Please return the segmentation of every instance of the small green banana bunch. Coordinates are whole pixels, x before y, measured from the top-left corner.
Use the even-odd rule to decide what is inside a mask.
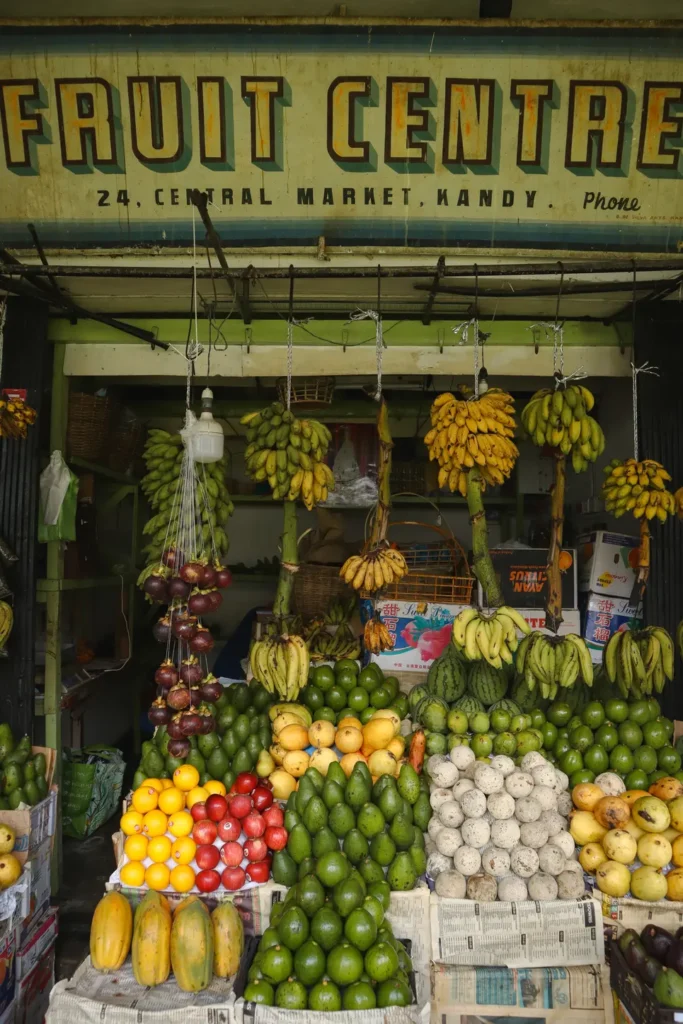
[[[530,691],[538,687],[544,699],[555,699],[559,688],[570,688],[578,681],[582,681],[590,687],[593,681],[593,668],[590,652],[584,640],[576,634],[569,634],[563,637],[549,636],[539,631],[534,631],[522,639],[517,652],[516,670],[519,677],[523,678]]]
[[[300,497],[309,511],[317,504],[326,500],[329,490],[335,487],[334,475],[324,461],[332,435],[325,425],[313,419],[299,419],[280,402],[276,401],[266,408],[243,416],[240,423],[248,428],[246,434],[248,444],[244,454],[248,474],[256,482],[267,480],[273,492],[273,499],[293,501]]]
[[[667,680],[672,680],[674,675],[674,646],[671,636],[663,627],[652,626],[640,631],[623,630],[613,634],[603,650],[603,666],[610,682],[615,683],[624,697],[642,698],[655,692],[661,693]]]
[[[499,669],[505,664],[512,665],[514,652],[518,649],[517,629],[524,634],[530,633],[530,626],[517,610],[503,605],[490,615],[485,615],[473,607],[466,608],[456,616],[453,623],[452,642],[457,652],[470,661],[485,660],[493,667]]]
[[[309,641],[311,661],[352,659],[360,658],[361,648],[358,638],[353,634],[348,625],[344,623],[338,627],[333,635],[322,628]]]
[[[521,414],[521,422],[533,443],[540,448],[548,445],[558,449],[566,456],[571,454],[573,470],[578,473],[587,469],[589,462],[595,462],[604,449],[605,441],[603,431],[595,419],[588,414],[594,405],[594,397],[590,390],[582,385],[569,383],[564,389],[542,389],[535,393]]]
[[[286,701],[295,701],[300,691],[307,685],[310,660],[308,648],[301,636],[290,634],[289,635],[269,636],[253,642],[250,653],[250,665],[252,674],[264,687],[268,692],[276,694]]]
[[[147,471],[141,482],[141,488],[155,512],[142,531],[149,539],[143,550],[149,563],[158,563],[166,544],[172,543],[178,532],[181,513],[181,501],[177,492],[184,452],[181,435],[153,428],[149,432],[143,455]],[[219,557],[227,553],[229,542],[225,527],[234,509],[226,483],[228,456],[215,463],[195,465],[196,505],[201,522],[197,523],[197,549],[216,553]]]

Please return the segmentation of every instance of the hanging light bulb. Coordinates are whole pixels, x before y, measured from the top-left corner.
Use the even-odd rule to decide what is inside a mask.
[[[207,464],[219,461],[222,457],[224,449],[224,434],[221,425],[214,419],[212,411],[213,393],[210,388],[205,388],[202,392],[202,410],[198,420],[193,424],[192,435],[193,454],[195,462]]]

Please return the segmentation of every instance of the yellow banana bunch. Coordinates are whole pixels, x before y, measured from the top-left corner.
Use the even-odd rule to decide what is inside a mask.
[[[566,456],[571,455],[574,472],[584,471],[604,451],[605,441],[603,431],[595,419],[588,414],[594,405],[594,398],[590,390],[582,385],[574,383],[563,389],[543,389],[536,392],[521,413],[521,423],[534,444],[541,448],[547,445],[558,449]]]
[[[379,547],[360,555],[354,555],[348,558],[341,568],[340,576],[357,591],[363,591],[374,593],[398,581],[407,574],[408,568],[403,555],[396,548],[388,547]]]
[[[429,450],[429,458],[439,462],[438,484],[440,488],[448,487],[451,492],[458,490],[464,498],[467,490],[467,472],[476,465],[480,468],[485,483],[495,487],[509,477],[519,452],[512,440],[516,425],[513,417],[514,407],[512,396],[500,389],[490,388],[478,399],[460,399],[449,393],[440,394],[431,407],[432,428],[423,439]]]
[[[593,668],[590,652],[584,640],[576,634],[569,634],[563,637],[547,635],[539,631],[533,631],[523,638],[518,648],[515,666],[518,677],[523,678],[530,691],[538,688],[544,699],[555,699],[559,688],[570,688],[578,681],[582,681],[590,687],[593,681]]]
[[[615,459],[603,470],[607,477],[601,486],[606,510],[618,518],[629,510],[637,520],[645,516],[648,521],[656,517],[661,522],[676,512],[676,500],[674,495],[666,489],[666,481],[671,481],[671,476],[658,461],[652,460],[637,461],[631,458],[622,462]]]
[[[485,660],[493,667],[499,669],[505,664],[512,665],[513,656],[518,647],[517,630],[525,634],[530,633],[530,627],[518,611],[507,606],[502,606],[490,615],[481,612],[473,607],[466,608],[456,616],[453,623],[452,642],[457,652],[470,661]]]
[[[381,651],[393,649],[395,642],[395,637],[390,632],[379,616],[374,616],[366,622],[364,629],[364,644],[366,651],[378,655]]]
[[[322,629],[317,632],[310,642],[310,657],[312,661],[355,659],[360,657],[361,650],[359,641],[347,624],[339,625],[334,635]]]
[[[303,687],[307,684],[310,661],[308,648],[302,637],[293,634],[276,636],[268,636],[253,643],[250,652],[250,664],[252,675],[271,693],[276,693],[285,701],[294,701]]]
[[[330,431],[324,424],[312,419],[299,419],[280,402],[276,401],[266,408],[244,415],[240,422],[247,427],[246,436],[248,444],[244,454],[248,474],[256,482],[267,480],[272,490],[274,500],[286,499],[292,501],[300,498],[309,511],[316,505],[326,500],[328,493],[335,485],[333,473],[324,461],[331,439]]]
[[[9,637],[13,626],[13,608],[7,603],[0,600],[0,652],[2,652]]]
[[[661,693],[667,679],[672,681],[674,674],[674,644],[668,632],[662,627],[652,626],[640,631],[623,630],[613,634],[603,650],[603,664],[606,675],[612,683],[616,683],[623,696],[638,699],[656,692]]]
[[[35,409],[28,405],[20,398],[0,398],[0,437],[25,438],[27,434],[27,427],[34,424],[37,416]]]

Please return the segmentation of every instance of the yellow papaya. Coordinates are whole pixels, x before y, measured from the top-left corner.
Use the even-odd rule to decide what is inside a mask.
[[[114,890],[106,893],[98,903],[92,918],[90,937],[90,953],[92,965],[97,971],[108,972],[116,971],[123,965],[130,950],[132,933],[133,919],[132,911],[129,901],[119,892]]]
[[[208,987],[212,980],[214,960],[214,938],[212,922],[208,911],[200,899],[189,897],[176,910],[172,921],[170,950],[171,964],[176,981],[181,990],[191,992],[200,991]]]
[[[170,953],[171,915],[167,900],[157,892],[149,890],[135,911],[132,944],[132,963],[135,979],[141,986],[152,987],[167,981],[170,971]]]
[[[227,900],[220,903],[213,912],[212,918],[214,941],[214,973],[217,977],[224,978],[231,977],[237,973],[244,945],[244,935],[242,922],[239,913],[232,902]]]

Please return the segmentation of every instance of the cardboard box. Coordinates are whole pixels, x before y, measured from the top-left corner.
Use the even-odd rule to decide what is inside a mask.
[[[536,608],[515,608],[528,623],[532,630],[539,630],[548,635],[552,636],[556,635],[545,627],[545,610]],[[562,613],[562,620],[557,635],[564,636],[570,633],[579,634],[580,628],[580,615],[578,609],[574,608],[563,608]]]
[[[50,994],[55,982],[55,939],[51,943],[31,971],[20,980],[17,980],[16,989],[14,1024],[42,1024],[48,1011]]]
[[[493,548],[490,552],[494,570],[499,580],[504,603],[513,607],[520,607],[541,609],[545,607],[547,599],[547,570],[548,548]],[[562,607],[576,608],[578,601],[577,578],[577,552],[572,549],[563,549],[563,554],[571,558],[571,564],[561,573],[562,595]],[[478,584],[478,598],[480,605],[484,604],[482,586]]]
[[[428,672],[433,661],[441,655],[451,641],[453,620],[465,606],[411,601],[384,600],[377,602],[377,611],[395,640],[394,648],[377,655],[371,655],[369,660],[377,663],[385,674],[390,675],[400,672]],[[362,601],[361,614],[367,618],[372,612],[371,601]]]
[[[5,936],[0,944],[0,1024],[13,1021],[13,1004],[15,996],[16,978],[16,967],[15,963],[16,947],[16,939],[14,931],[10,931]]]
[[[44,800],[29,808],[18,810],[0,810],[0,823],[10,825],[16,833],[16,843],[13,851],[22,864],[34,854],[35,850],[47,840],[51,840],[55,833],[57,804],[57,786],[51,786],[50,791]]]
[[[27,976],[38,964],[44,955],[55,942],[58,932],[58,907],[49,907],[47,916],[37,922],[29,932],[18,951],[15,958],[16,968],[16,977],[18,981]]]
[[[48,838],[33,854],[30,861],[30,879],[28,912],[24,916],[21,926],[19,940],[22,946],[27,940],[33,927],[42,920],[49,908],[51,896],[51,863],[52,843]]]
[[[594,664],[601,663],[604,649],[611,636],[621,630],[643,628],[643,613],[642,604],[637,606],[631,605],[629,599],[589,593],[582,614],[582,634],[591,653],[591,658]]]
[[[578,541],[579,561],[579,591],[630,599],[636,579],[636,574],[639,564],[639,541],[637,537],[602,531],[594,531],[581,536]]]

